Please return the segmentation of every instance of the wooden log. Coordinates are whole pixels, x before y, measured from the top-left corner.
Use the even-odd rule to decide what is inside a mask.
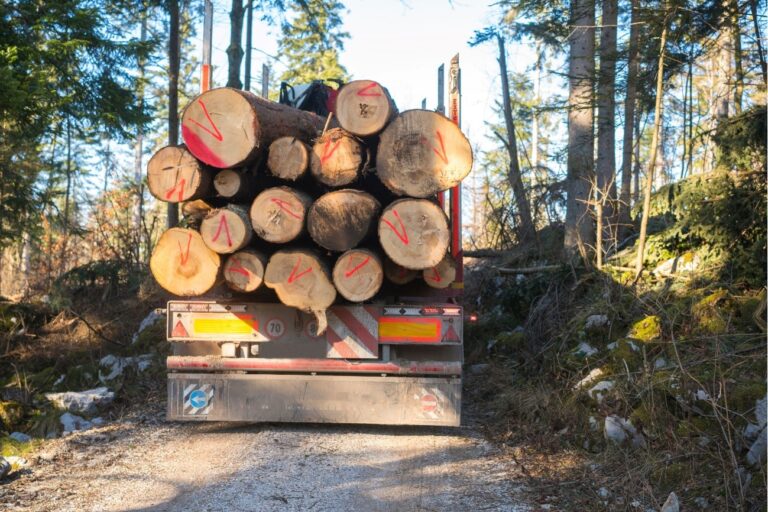
[[[422,271],[423,278],[427,285],[433,288],[440,289],[444,289],[450,286],[456,279],[457,266],[455,260],[450,254],[446,254],[442,260],[435,266]]]
[[[218,172],[214,178],[213,183],[216,191],[220,197],[232,202],[237,202],[252,199],[256,191],[254,175],[249,171],[244,169],[225,169]]]
[[[259,288],[263,282],[266,263],[266,258],[260,253],[253,250],[246,249],[237,252],[228,257],[223,268],[223,276],[228,287],[237,292],[247,293],[252,292]]]
[[[340,126],[345,130],[355,135],[366,137],[379,133],[397,115],[397,110],[387,90],[375,81],[365,80],[357,80],[348,83],[341,88],[336,99],[335,114]]]
[[[183,139],[190,152],[206,164],[219,168],[238,167],[262,155],[273,141],[284,136],[293,136],[305,141],[311,141],[323,127],[323,119],[315,114],[266,100],[246,91],[228,88],[219,88],[210,90],[198,96],[184,109],[181,122]]]
[[[288,187],[273,187],[262,191],[253,201],[250,212],[251,222],[254,230],[259,237],[269,242],[276,243],[287,243],[297,238],[304,230],[306,224],[305,220],[312,201],[310,197],[302,192]]]
[[[418,275],[418,271],[406,268],[399,265],[393,261],[387,256],[384,260],[384,276],[391,282],[398,285],[404,285],[414,280]]]
[[[352,302],[362,302],[370,299],[377,294],[382,285],[384,274],[381,258],[372,251],[365,249],[352,249],[342,254],[337,260],[332,272],[333,282],[340,295]]]
[[[183,146],[166,146],[157,151],[150,159],[147,165],[147,180],[150,193],[156,198],[162,201],[176,203],[197,199],[204,197],[209,193],[211,184],[212,172],[203,165]]]
[[[300,140],[294,137],[282,137],[275,140],[269,147],[267,166],[273,176],[290,181],[295,181],[304,176],[308,170],[310,158],[310,147]]]
[[[246,208],[238,205],[227,205],[226,207],[215,209],[209,212],[203,220],[200,227],[200,232],[204,242],[210,249],[220,254],[231,254],[243,248],[250,242],[253,232]]]
[[[369,158],[368,152],[362,143],[352,135],[340,128],[333,128],[325,132],[313,145],[310,157],[310,167],[312,174],[317,181],[331,187],[338,187],[347,185],[357,180],[358,176],[367,165]]]
[[[155,247],[150,260],[150,268],[153,275],[160,286],[171,293],[180,296],[198,296],[207,292],[216,284],[220,265],[220,256],[207,247],[199,233],[191,229],[179,228],[171,228],[162,234]]]
[[[396,194],[425,198],[458,185],[470,172],[473,162],[472,149],[470,143],[457,126],[447,118],[439,113],[423,110],[410,110],[400,114],[382,133],[379,144],[376,162],[378,175],[382,182]]]
[[[344,189],[324,194],[312,204],[307,219],[307,225],[310,236],[319,246],[332,251],[346,251],[357,246],[371,231],[381,207],[378,201],[371,195],[362,191],[350,189]]]
[[[280,301],[284,304],[315,315],[318,325],[317,333],[321,334],[325,332],[327,326],[326,311],[336,299],[336,290],[330,278],[326,267],[314,253],[308,250],[280,250],[270,257],[266,270],[264,281],[267,287],[274,289]]]
[[[395,263],[406,268],[420,270],[436,266],[447,252],[450,238],[447,216],[438,205],[425,199],[407,199],[396,200],[384,210],[379,221],[378,230],[378,237],[384,251]]]

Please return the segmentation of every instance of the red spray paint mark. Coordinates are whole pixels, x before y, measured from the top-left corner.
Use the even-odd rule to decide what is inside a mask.
[[[185,124],[182,127],[182,136],[185,143],[190,152],[196,157],[205,163],[214,167],[221,168],[226,168],[230,167],[227,163],[222,160],[215,152],[204,143],[200,137]]]
[[[247,269],[243,267],[241,263],[238,259],[233,257],[231,259],[232,263],[228,270],[231,273],[237,273],[241,274],[247,278],[250,278],[250,273]]]
[[[431,145],[426,137],[421,137],[421,142],[425,145],[430,146],[435,154],[447,165],[448,161],[447,154],[445,149],[443,137],[439,130],[435,132],[439,142],[440,150],[439,150],[433,145]]]
[[[202,100],[198,100],[198,101],[207,120],[213,130],[203,125],[194,119],[189,119],[190,122],[196,125],[204,131],[209,134],[220,142],[223,141],[223,136],[211,118]]]
[[[366,92],[376,87],[378,84],[374,82],[363,88],[357,91],[356,95],[366,97],[379,97],[383,94],[376,92]]]
[[[191,243],[192,236],[191,232],[188,236],[188,240],[187,244],[186,251],[182,250],[181,242],[177,241],[182,266],[186,264],[188,260]]]
[[[367,256],[362,262],[353,268],[350,269],[354,260],[354,258],[350,256],[350,263],[347,268],[349,269],[345,273],[345,277],[349,278],[353,275],[363,267],[371,260],[371,256]]]
[[[183,200],[183,193],[185,185],[185,180],[186,179],[182,178],[179,183],[172,188],[168,190],[165,196],[166,200],[170,200],[174,193],[178,188],[178,197],[177,201],[180,202]]]
[[[301,220],[301,216],[293,211],[290,207],[293,206],[292,204],[283,200],[276,198],[271,198],[271,202],[277,204],[279,208],[298,220]]]
[[[220,220],[217,231],[212,239],[213,243],[217,241],[223,229],[226,235],[228,247],[232,247],[232,242],[227,220],[226,219],[226,214],[221,214]]]
[[[333,147],[329,152],[330,139],[326,141],[324,147],[323,154],[321,158],[321,164],[325,164],[325,163],[334,153],[341,143],[341,139],[337,140]]]
[[[396,235],[405,245],[409,245],[409,240],[406,229],[397,211],[393,209],[393,213],[399,223],[402,230],[402,235],[398,230],[392,223],[383,217],[381,219]]]
[[[296,273],[301,262],[301,256],[300,256],[289,277],[287,282],[290,284],[304,276],[312,271],[312,267],[311,266],[306,269],[297,275]]]
[[[430,276],[430,280],[437,282],[441,282],[442,280],[441,276],[436,266],[432,270],[434,275]]]

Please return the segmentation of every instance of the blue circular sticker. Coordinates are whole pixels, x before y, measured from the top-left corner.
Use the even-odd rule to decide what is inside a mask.
[[[207,395],[204,391],[200,390],[195,390],[190,393],[189,398],[189,402],[192,407],[197,409],[204,408],[207,404]]]

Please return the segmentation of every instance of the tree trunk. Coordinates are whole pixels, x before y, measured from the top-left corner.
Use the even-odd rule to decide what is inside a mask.
[[[219,88],[203,93],[190,102],[183,112],[182,121],[182,134],[189,151],[206,164],[219,168],[239,167],[261,156],[273,141],[284,136],[292,136],[307,142],[314,138],[323,125],[323,120],[315,114],[265,100],[249,92],[228,88]]]
[[[741,30],[739,22],[739,10],[738,5],[734,5],[730,18],[731,22],[731,27],[734,45],[734,70],[735,78],[734,95],[733,100],[735,113],[740,114],[742,110],[744,83],[744,72],[742,60],[742,49]]]
[[[256,189],[255,178],[253,174],[247,170],[243,169],[225,169],[217,173],[213,181],[214,188],[220,197],[232,202],[246,202],[250,203],[254,197]]]
[[[310,169],[316,180],[331,187],[345,186],[356,181],[361,172],[367,167],[369,160],[368,150],[357,138],[339,127],[327,131],[314,143],[310,157]]]
[[[383,283],[384,273],[381,258],[372,251],[364,249],[352,249],[342,254],[338,259],[333,269],[333,282],[340,295],[352,302],[361,302],[369,300],[377,294]]]
[[[633,152],[635,140],[635,119],[637,80],[639,67],[638,54],[639,27],[638,10],[639,0],[631,0],[631,10],[627,75],[626,93],[624,109],[623,145],[622,150],[623,155],[622,164],[622,179],[619,203],[618,224],[619,240],[625,239],[631,227],[631,191]]]
[[[506,62],[506,53],[503,36],[497,35],[499,50],[499,61],[502,87],[504,116],[507,135],[506,139],[502,138],[508,152],[510,161],[507,178],[514,194],[517,207],[519,222],[518,235],[521,243],[527,243],[535,238],[535,229],[526,192],[522,180],[522,174],[519,164],[514,118],[512,113],[508,74]]]
[[[368,80],[356,80],[348,83],[341,88],[336,99],[335,114],[340,126],[350,133],[362,137],[367,137],[381,132],[397,113],[396,107],[387,90],[376,82]]]
[[[765,51],[762,44],[762,39],[758,17],[757,0],[749,0],[750,9],[754,27],[756,44],[757,44],[758,56],[760,63],[763,81],[762,82],[762,89],[764,90],[768,81],[768,65],[766,61]]]
[[[664,11],[665,17],[663,23],[660,46],[660,53],[658,63],[654,117],[654,122],[651,149],[651,160],[648,166],[643,203],[643,209],[638,242],[638,250],[635,264],[636,280],[642,271],[644,257],[646,237],[654,175],[654,168],[656,163],[657,153],[657,149],[659,142],[659,130],[662,124],[663,88],[663,82],[665,51],[668,21],[666,18],[666,0],[664,6]]]
[[[602,218],[597,221],[602,225],[601,243],[596,245],[596,251],[604,251],[615,245],[614,212],[613,206],[616,200],[615,125],[615,84],[617,49],[617,0],[602,0],[602,25],[600,33],[600,69],[597,94],[598,113],[597,118],[597,157],[596,168],[597,188],[596,201],[600,203]]]
[[[220,254],[231,254],[243,248],[250,242],[253,232],[246,207],[230,204],[224,208],[216,209],[209,212],[203,220],[200,227],[200,232],[204,242],[210,249]]]
[[[288,187],[277,187],[264,190],[257,196],[252,204],[250,212],[251,222],[255,232],[260,238],[273,243],[286,243],[295,239],[304,232],[306,217],[312,201],[310,197],[304,193]]]
[[[294,137],[282,137],[277,139],[270,145],[268,153],[267,167],[273,175],[279,178],[290,181],[295,181],[304,176],[309,166],[310,154],[310,147],[300,140]]]
[[[471,145],[456,124],[438,113],[422,110],[410,110],[400,114],[384,130],[381,135],[376,159],[378,176],[384,185],[396,194],[422,198],[434,196],[438,192],[452,188],[461,182],[470,172],[473,160]]]
[[[167,146],[157,151],[150,159],[147,165],[147,182],[150,193],[159,200],[171,203],[178,203],[205,197],[211,191],[212,172],[204,167],[184,146]]]
[[[280,250],[271,257],[267,265],[264,282],[270,288],[275,290],[280,301],[284,304],[315,315],[318,323],[317,333],[321,334],[325,332],[327,326],[326,311],[336,299],[336,290],[329,276],[327,268],[315,254],[307,250]]]
[[[171,228],[162,235],[156,245],[150,260],[150,268],[153,275],[160,286],[174,295],[183,296],[199,296],[210,290],[216,284],[220,263],[220,258],[218,254],[207,247],[199,233],[190,229],[178,228]]]
[[[246,4],[246,34],[245,57],[244,82],[244,90],[250,91],[251,81],[251,64],[253,21],[253,0],[248,0]]]
[[[384,261],[384,275],[389,281],[397,285],[404,285],[414,280],[419,275],[418,271],[400,266],[389,258],[385,256]]]
[[[594,56],[595,52],[595,11],[594,0],[573,0],[571,4],[571,27],[569,69],[568,153],[567,158],[567,194],[564,248],[566,258],[571,259],[578,254],[587,265],[589,261],[588,248],[594,244],[595,229],[588,205],[594,176],[593,91],[593,78],[595,70]]]
[[[242,89],[242,84],[240,77],[240,69],[243,56],[242,39],[243,20],[244,16],[243,0],[232,0],[232,5],[230,13],[230,43],[226,51],[228,58],[228,80],[226,86],[237,89]]]
[[[422,270],[422,274],[423,278],[427,285],[433,288],[439,289],[443,289],[447,288],[455,281],[457,269],[456,262],[450,254],[446,254],[442,260],[434,267]]]
[[[436,203],[422,199],[400,199],[389,205],[382,213],[378,227],[378,237],[384,251],[394,262],[403,267],[416,270],[420,270],[436,266],[443,258],[447,251],[450,240],[448,221],[444,212]]]
[[[371,195],[359,190],[345,189],[325,194],[315,201],[311,207],[307,219],[307,228],[312,239],[320,246],[331,251],[347,251],[357,246],[371,231],[381,207],[380,203]]]
[[[137,253],[139,253],[141,245],[141,227],[143,204],[143,188],[142,184],[143,152],[144,126],[140,124],[137,128],[137,132],[134,150],[134,184],[136,192],[133,215],[133,225],[134,237],[137,248]],[[145,75],[146,59],[142,57],[138,63],[138,79],[137,94],[139,103],[138,106],[139,110],[143,111],[145,107]],[[147,7],[142,1],[142,9],[140,27],[140,41],[143,45],[147,40]]]
[[[244,293],[252,292],[259,288],[263,282],[267,259],[261,253],[251,250],[246,249],[237,252],[228,257],[223,268],[223,276],[228,287],[234,291]]]
[[[179,119],[178,108],[178,86],[180,63],[180,33],[179,29],[180,23],[179,0],[169,0],[167,4],[169,12],[170,22],[168,54],[169,66],[168,133],[168,146],[178,146]],[[170,202],[167,206],[167,225],[170,229],[178,224],[179,216],[179,211],[177,205]]]

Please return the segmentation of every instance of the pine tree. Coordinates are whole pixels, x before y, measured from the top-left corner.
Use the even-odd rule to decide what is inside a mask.
[[[344,40],[349,38],[349,34],[341,30],[342,22],[341,15],[345,7],[339,0],[298,0],[293,3],[298,13],[296,17],[283,23],[279,50],[281,58],[287,65],[287,70],[281,75],[280,80],[297,84],[320,80],[335,79],[348,80],[347,70],[339,63],[339,53],[344,47]]]

